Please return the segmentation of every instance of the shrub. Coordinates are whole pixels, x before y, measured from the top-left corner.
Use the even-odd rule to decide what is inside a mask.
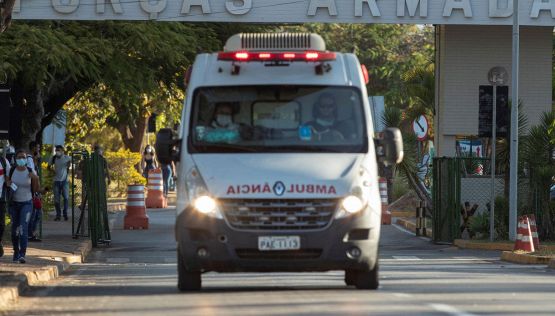
[[[127,191],[127,185],[134,184],[145,184],[146,181],[142,175],[136,170],[135,166],[141,162],[141,154],[121,149],[116,152],[106,152],[104,155],[107,160],[110,176],[115,185],[111,186],[110,192],[117,196],[124,196]]]

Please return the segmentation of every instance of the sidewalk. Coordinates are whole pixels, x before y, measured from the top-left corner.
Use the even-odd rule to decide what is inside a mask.
[[[43,235],[42,242],[29,242],[26,257],[27,263],[23,264],[13,263],[12,260],[13,250],[9,238],[3,242],[5,252],[4,256],[0,258],[0,309],[6,306],[17,302],[18,298],[28,287],[47,282],[56,278],[72,264],[83,262],[91,249],[91,244],[90,240],[83,238],[77,240],[72,238],[71,233],[71,220],[56,222],[51,218],[43,220]]]

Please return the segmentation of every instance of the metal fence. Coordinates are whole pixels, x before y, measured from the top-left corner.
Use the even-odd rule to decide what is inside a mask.
[[[101,244],[108,244],[112,241],[109,226],[107,207],[106,162],[104,157],[95,153],[90,154],[86,151],[72,152],[72,181],[71,185],[72,201],[72,213],[73,217],[72,232],[74,238],[85,237],[90,237],[94,248]]]
[[[446,158],[434,158],[433,165],[433,185],[432,190],[433,210],[433,229],[434,233],[433,240],[437,242],[450,242],[461,237],[481,239],[489,237],[490,225],[489,215],[491,211],[492,189],[491,164],[489,158]],[[494,184],[495,207],[494,212],[494,239],[506,239],[508,234],[508,224],[509,220],[507,194],[505,186],[508,180],[502,165],[498,164]],[[531,207],[534,203],[530,189],[528,180],[524,175],[520,175],[518,186],[519,213],[530,213]]]

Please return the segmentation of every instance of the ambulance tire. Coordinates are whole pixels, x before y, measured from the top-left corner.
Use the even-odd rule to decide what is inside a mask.
[[[356,271],[350,270],[345,270],[345,280],[344,278],[345,283],[347,286],[351,286],[355,285],[356,275]]]
[[[192,272],[187,270],[185,266],[183,256],[182,256],[178,245],[178,250],[177,254],[178,258],[178,287],[179,291],[183,292],[187,292],[200,291],[201,287],[201,272]]]
[[[374,290],[379,287],[379,282],[378,273],[379,267],[377,262],[373,269],[368,271],[356,271],[356,275],[355,277],[354,284],[357,289],[365,289]]]

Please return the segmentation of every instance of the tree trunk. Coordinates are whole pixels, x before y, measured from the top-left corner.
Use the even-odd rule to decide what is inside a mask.
[[[4,0],[0,9],[0,33],[2,33],[10,26],[12,18],[12,13],[16,0]]]
[[[122,138],[125,148],[133,152],[140,152],[143,144],[143,139],[146,132],[147,127],[148,117],[141,114],[139,119],[136,120],[136,122],[119,122],[116,128],[120,134]]]

